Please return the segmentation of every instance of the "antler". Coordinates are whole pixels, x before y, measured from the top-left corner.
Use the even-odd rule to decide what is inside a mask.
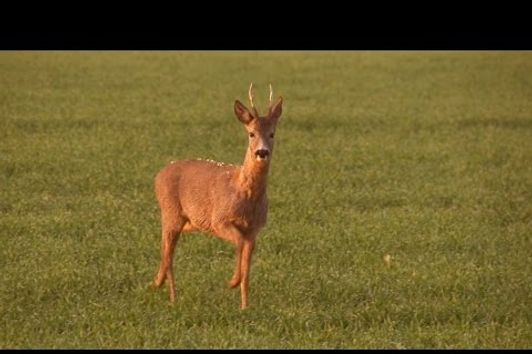
[[[250,102],[252,108],[256,108],[254,106],[253,99],[254,95],[253,94],[253,83],[251,82],[248,93]]]
[[[254,114],[258,117],[258,112],[255,106],[253,101],[254,97],[253,87],[253,83],[251,82],[249,87],[248,94],[249,99],[250,103],[252,109]],[[269,85],[269,106],[271,110],[273,91],[271,83]]]

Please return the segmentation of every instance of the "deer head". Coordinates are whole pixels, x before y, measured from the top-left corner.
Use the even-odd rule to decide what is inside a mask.
[[[253,102],[254,95],[253,92],[253,85],[251,82],[248,93],[250,102],[251,110],[250,110],[238,100],[235,101],[234,110],[237,117],[244,125],[249,137],[248,152],[258,163],[267,163],[271,157],[273,149],[274,141],[275,129],[282,112],[282,97],[280,97],[272,104],[272,88],[270,83],[269,107],[267,116],[260,116]]]

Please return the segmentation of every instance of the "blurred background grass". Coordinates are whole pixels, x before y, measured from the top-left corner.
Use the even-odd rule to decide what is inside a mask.
[[[532,248],[532,52],[170,52],[1,52],[0,62],[0,348],[528,348],[532,345],[530,252]],[[153,177],[169,160],[201,157],[232,163],[242,162],[247,138],[233,111],[234,99],[247,100],[247,87],[254,81],[258,108],[266,109],[269,83],[285,100],[269,182],[270,212],[267,227],[261,232],[253,261],[249,310],[239,311],[239,292],[226,288],[234,263],[232,246],[205,235],[192,234],[181,237],[174,264],[178,290],[177,305],[169,306],[167,289],[155,292],[148,288],[159,265],[159,213],[153,190]],[[387,253],[393,258],[388,268],[382,260]]]

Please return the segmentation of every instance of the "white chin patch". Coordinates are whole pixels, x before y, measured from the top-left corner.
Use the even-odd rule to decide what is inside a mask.
[[[267,156],[263,157],[259,156],[258,154],[256,157],[257,162],[258,161],[265,161],[269,158]]]

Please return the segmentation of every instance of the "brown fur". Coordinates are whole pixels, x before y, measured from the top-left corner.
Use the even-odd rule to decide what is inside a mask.
[[[170,300],[174,302],[176,295],[175,279],[173,275],[172,262],[174,251],[180,232],[205,231],[235,245],[236,261],[235,270],[229,284],[232,289],[240,284],[241,292],[241,309],[247,308],[248,304],[249,274],[252,254],[258,232],[266,224],[268,205],[266,192],[268,171],[273,149],[273,134],[282,110],[282,98],[280,98],[271,106],[267,116],[259,117],[255,107],[250,112],[238,99],[235,103],[235,113],[251,136],[242,166],[235,166],[203,160],[186,160],[170,163],[158,173],[155,179],[155,189],[161,212],[162,237],[161,242],[161,260],[159,270],[154,282],[155,287],[160,287],[168,278],[170,291]],[[258,160],[258,150],[269,150],[269,157],[265,160]]]

